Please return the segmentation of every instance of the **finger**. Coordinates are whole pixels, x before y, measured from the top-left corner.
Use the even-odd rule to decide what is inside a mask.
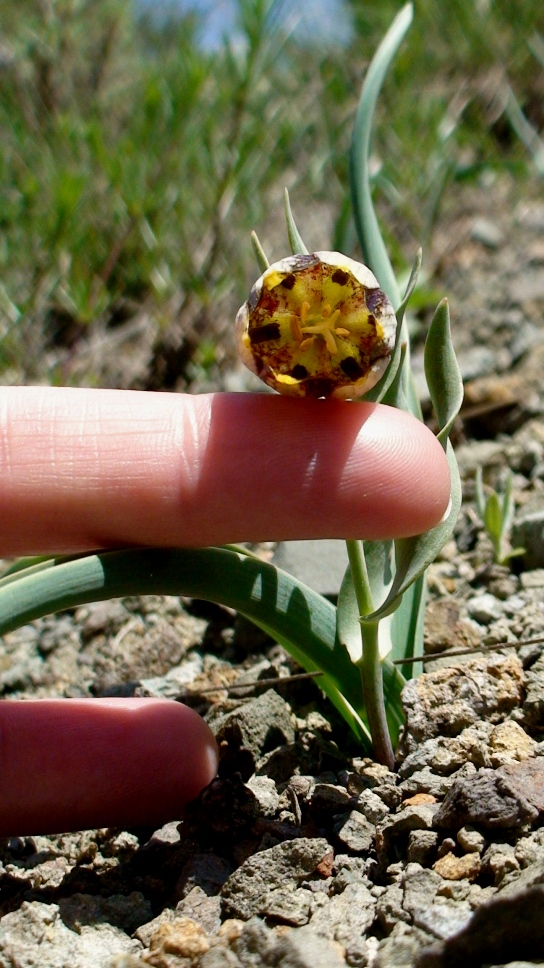
[[[197,795],[214,777],[217,767],[217,752],[212,733],[202,719],[191,709],[173,701],[152,699],[54,699],[0,703],[0,836],[27,835],[114,826],[159,825],[181,816],[183,806]]]
[[[398,410],[373,404],[288,399],[273,395],[219,394],[193,396],[121,391],[24,387],[0,389],[0,504],[4,513],[0,555],[84,550],[125,545],[201,546],[239,541],[282,540],[293,538],[370,538],[400,536],[422,532],[438,522],[447,506],[450,488],[449,473],[442,448],[421,422]]]

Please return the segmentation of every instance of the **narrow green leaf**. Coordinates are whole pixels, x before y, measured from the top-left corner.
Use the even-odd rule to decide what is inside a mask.
[[[350,152],[350,185],[355,224],[365,261],[377,277],[380,286],[387,294],[396,308],[400,304],[400,298],[396,281],[379,226],[372,199],[369,165],[373,119],[378,96],[391,63],[410,25],[414,13],[410,2],[399,12],[374,55],[366,75],[356,116]]]
[[[437,418],[440,430],[437,436],[443,445],[449,434],[461,407],[463,398],[463,383],[452,343],[448,300],[444,298],[438,306],[433,318],[425,344],[424,361],[425,373],[431,399]]]
[[[353,663],[358,663],[362,655],[362,642],[360,616],[352,575],[351,567],[347,567],[339,593],[337,612],[337,624],[339,641],[347,650]],[[391,561],[393,542],[389,541],[364,541],[363,545],[371,597],[376,606],[382,603],[386,598],[393,580]],[[384,650],[380,642],[380,654],[391,650]]]
[[[392,612],[398,605],[399,598],[435,559],[438,553],[452,535],[461,505],[462,493],[460,477],[456,459],[451,443],[447,440],[446,451],[451,479],[451,501],[447,514],[442,522],[425,534],[395,541],[395,574],[393,583],[386,601],[372,614],[367,617],[367,621],[373,621]]]
[[[407,306],[417,284],[422,263],[423,252],[421,246],[417,251],[409,278],[402,301],[399,306],[396,312],[397,321],[399,328],[402,324]]]
[[[285,216],[287,225],[288,237],[291,250],[293,255],[298,254],[308,254],[309,251],[302,239],[295,222],[290,203],[289,194],[286,187],[284,191],[285,209]]]
[[[408,345],[404,340],[400,345],[400,358],[397,370],[390,384],[381,398],[381,402],[388,405],[407,412],[411,412],[411,407],[407,399],[405,390],[406,386],[405,373],[407,367]]]
[[[498,495],[494,490],[488,495],[485,511],[484,525],[495,547],[499,549],[502,530],[502,509],[500,500]]]
[[[358,605],[350,566],[347,567],[339,592],[337,607],[337,632],[339,642],[347,651],[353,664],[359,662],[362,655],[362,636]]]
[[[201,550],[175,550],[149,549],[100,553],[62,562],[20,578],[0,588],[0,635],[48,613],[94,601],[143,594],[164,594],[183,595],[217,602],[235,609],[273,637],[308,671],[323,671],[319,685],[347,720],[359,739],[368,745],[368,732],[363,718],[364,708],[360,679],[336,634],[336,608],[325,598],[274,566],[243,554],[219,548]]]
[[[351,570],[349,566],[344,576],[339,595],[337,611],[338,631],[338,641],[346,649],[355,665],[361,662],[363,650],[363,634]],[[401,692],[406,680],[389,658],[382,660],[383,684],[387,719],[392,742],[396,744],[403,721],[403,709],[401,699]],[[384,651],[382,643],[384,636],[389,634],[391,623],[387,617],[380,621],[378,633],[380,644],[380,655]],[[352,665],[352,676],[359,676],[360,671]],[[365,555],[369,544],[379,545],[379,542],[365,542]],[[366,710],[361,716],[367,725]]]
[[[269,267],[269,261],[261,245],[256,232],[252,230],[251,237],[251,241],[260,271],[263,272]]]
[[[426,581],[423,573],[404,592],[398,606],[391,617],[391,628],[390,633],[392,646],[391,659],[414,658],[423,654],[424,648],[424,621],[426,598]],[[407,678],[416,678],[423,670],[422,663],[412,663],[405,667]]]

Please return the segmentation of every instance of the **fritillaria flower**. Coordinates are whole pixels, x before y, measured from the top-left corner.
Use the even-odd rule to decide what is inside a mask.
[[[236,333],[239,352],[244,363],[268,385],[283,394],[300,397],[330,397],[348,399],[360,396],[376,384],[388,364],[395,341],[396,319],[392,305],[370,270],[365,266],[339,253],[322,251],[317,253],[291,256],[269,266],[252,288],[249,298],[236,315]]]

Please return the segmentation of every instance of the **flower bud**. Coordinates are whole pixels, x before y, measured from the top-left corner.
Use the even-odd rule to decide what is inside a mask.
[[[365,266],[339,253],[323,252],[291,256],[269,266],[253,287],[248,300],[240,309],[236,318],[236,335],[239,353],[245,365],[271,387],[283,394],[300,397],[331,397],[346,399],[360,396],[376,384],[388,365],[395,340],[396,319],[393,307],[371,271]]]

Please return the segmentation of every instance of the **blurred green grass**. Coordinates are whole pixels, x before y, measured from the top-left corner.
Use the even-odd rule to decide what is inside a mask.
[[[162,388],[202,388],[218,383],[232,356],[232,316],[255,276],[248,231],[255,227],[272,258],[284,256],[281,195],[288,185],[298,221],[311,246],[339,248],[356,255],[347,191],[348,144],[364,68],[401,3],[348,1],[355,31],[348,47],[301,44],[283,30],[275,0],[238,0],[239,38],[211,52],[198,45],[198,16],[136,17],[130,0],[4,0],[0,14],[0,382],[38,381]],[[520,182],[544,172],[541,137],[544,129],[544,6],[540,0],[452,0],[447,4],[416,0],[414,24],[383,92],[374,147],[376,193],[396,269],[403,270],[406,250],[430,239],[446,186],[457,179],[478,182],[488,171],[508,171]],[[142,359],[134,366],[111,365],[111,356],[123,356],[127,340],[139,340]]]

